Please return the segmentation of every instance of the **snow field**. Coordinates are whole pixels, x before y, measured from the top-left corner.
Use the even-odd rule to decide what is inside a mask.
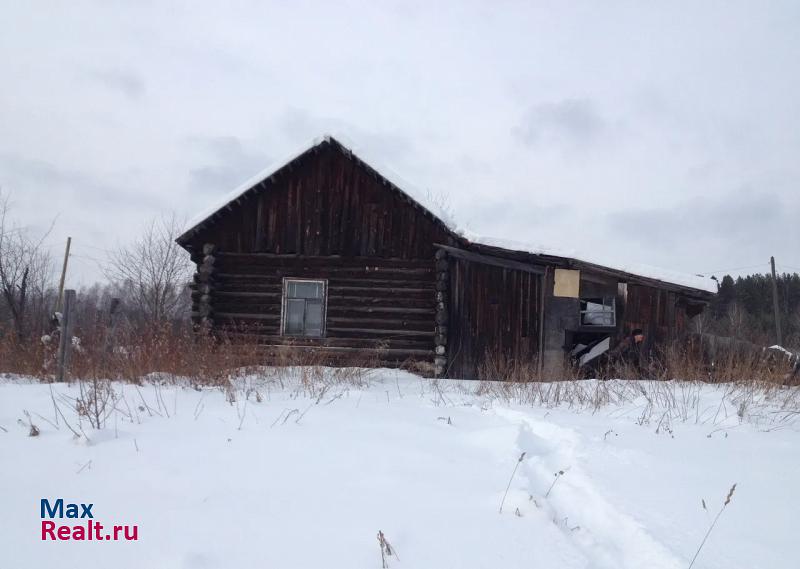
[[[5,510],[0,522],[0,567],[153,567],[198,569],[219,567],[378,568],[381,562],[376,533],[381,529],[399,556],[389,560],[391,567],[437,568],[508,567],[627,569],[687,567],[733,481],[738,488],[694,566],[700,568],[795,568],[793,530],[800,493],[796,483],[800,470],[798,425],[772,401],[764,399],[740,416],[728,386],[676,387],[675,398],[691,393],[693,405],[682,411],[662,411],[656,399],[642,395],[594,409],[590,404],[530,405],[501,398],[502,389],[476,391],[477,383],[424,380],[403,372],[383,370],[371,374],[367,385],[308,386],[295,377],[280,382],[256,376],[239,379],[232,389],[113,384],[118,401],[99,432],[66,404],[81,393],[77,384],[53,384],[56,402],[73,428],[85,432],[77,441],[55,410],[49,385],[17,380],[0,382],[0,497]],[[140,525],[138,542],[41,541],[39,501],[59,497],[71,502],[93,503],[98,522]],[[513,479],[501,514],[497,511],[520,453],[526,453]],[[30,438],[25,410],[41,434]],[[606,387],[595,382],[580,382],[586,392]]]

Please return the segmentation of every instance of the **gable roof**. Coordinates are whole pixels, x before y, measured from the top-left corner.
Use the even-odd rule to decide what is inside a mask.
[[[355,161],[390,189],[442,226],[458,241],[466,246],[489,249],[502,255],[522,255],[532,262],[550,262],[558,265],[610,273],[623,279],[636,281],[655,286],[664,285],[673,289],[687,289],[705,298],[718,291],[716,281],[703,275],[693,275],[637,264],[602,263],[587,256],[533,244],[499,239],[483,236],[460,229],[447,211],[443,209],[429,193],[421,191],[402,179],[388,168],[382,165],[379,170],[370,164],[378,164],[377,160],[371,158],[369,163],[358,157],[350,148],[329,134],[316,139],[300,151],[260,172],[195,216],[188,222],[185,230],[175,241],[185,247],[194,236],[235,204],[240,202],[250,194],[265,189],[269,183],[309,155],[319,152],[322,148],[330,147]]]
[[[298,152],[291,154],[289,158],[277,162],[258,173],[190,219],[183,232],[176,240],[179,244],[184,245],[198,232],[231,206],[252,193],[263,189],[267,183],[292,168],[306,157],[317,152],[326,147],[333,148],[354,161],[378,179],[381,183],[400,195],[406,200],[448,231],[456,233],[455,224],[444,210],[435,203],[431,196],[418,190],[409,191],[412,185],[402,180],[387,167],[381,166],[380,171],[370,165],[378,162],[372,159],[367,163],[356,155],[349,147],[329,134],[315,139]]]

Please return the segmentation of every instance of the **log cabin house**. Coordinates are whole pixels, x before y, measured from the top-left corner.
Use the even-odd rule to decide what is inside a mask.
[[[224,199],[221,205],[198,216],[177,240],[197,266],[193,287],[193,317],[196,322],[263,346],[265,355],[300,349],[330,356],[331,363],[363,363],[385,366],[406,366],[432,376],[478,378],[489,357],[530,364],[555,374],[570,351],[604,352],[632,329],[643,328],[648,342],[662,342],[684,333],[691,318],[701,312],[717,288],[711,279],[656,271],[620,269],[517,245],[506,245],[462,234],[438,215],[332,137],[324,137],[280,167],[257,176]]]

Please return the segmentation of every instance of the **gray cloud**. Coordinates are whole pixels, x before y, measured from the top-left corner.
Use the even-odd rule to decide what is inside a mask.
[[[549,142],[564,142],[570,144],[585,144],[591,142],[596,138],[607,128],[607,124],[592,102],[586,99],[566,99],[556,102],[549,102],[535,105],[527,112],[520,125],[514,131],[517,137],[524,143],[528,145],[536,145]]]
[[[97,69],[86,71],[83,76],[88,80],[109,89],[120,93],[132,100],[137,100],[142,98],[146,91],[146,84],[143,78],[139,75],[131,71],[117,68],[109,68],[105,69]]]
[[[353,138],[352,142],[370,149],[371,151],[392,161],[401,162],[409,159],[413,152],[413,144],[407,136],[394,132],[383,132],[372,129],[363,128],[353,123],[339,119],[321,116],[296,108],[290,108],[280,116],[277,122],[280,130],[288,138],[301,143],[323,134],[341,135],[345,133]]]
[[[30,197],[41,200],[40,204],[46,207],[52,200],[55,194],[67,195],[83,208],[96,208],[122,206],[132,209],[144,209],[150,207],[163,207],[163,202],[154,196],[135,189],[125,187],[116,181],[109,183],[92,173],[64,167],[44,160],[0,153],[0,185],[7,191],[15,194],[21,192]]]
[[[789,265],[797,261],[796,244],[800,242],[800,204],[789,201],[774,193],[757,193],[741,189],[719,197],[696,197],[671,207],[617,211],[605,217],[606,231],[611,238],[626,243],[632,257],[643,259],[655,257],[672,259],[673,264],[686,265],[686,257],[690,258],[696,271],[705,272],[732,267],[762,263],[762,272],[766,270],[769,256],[774,255]]]
[[[189,141],[189,145],[200,149],[203,154],[210,158],[211,163],[196,167],[189,170],[189,179],[188,183],[190,191],[221,193],[229,191],[260,171],[268,165],[268,160],[265,154],[245,148],[240,139],[234,136],[219,136],[215,137],[192,137]]]
[[[37,187],[41,188],[64,187],[94,187],[97,183],[92,177],[84,173],[66,170],[44,160],[33,159],[6,154],[0,154],[0,172],[8,183],[18,183],[27,187],[33,188]]]
[[[482,204],[481,211],[477,215],[480,219],[491,221],[485,225],[496,228],[490,231],[494,234],[502,234],[502,227],[510,227],[521,228],[516,238],[523,241],[533,241],[541,239],[539,229],[543,224],[558,224],[575,218],[576,208],[568,204],[563,203],[547,205],[539,205],[524,203],[517,203],[514,207],[510,207],[508,201],[489,199]],[[466,220],[471,226],[476,220]]]

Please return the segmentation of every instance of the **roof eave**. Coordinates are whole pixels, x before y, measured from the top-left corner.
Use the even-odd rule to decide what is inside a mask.
[[[612,276],[624,281],[655,287],[683,294],[704,302],[710,301],[717,294],[707,290],[644,276],[585,261],[571,257],[541,254],[519,251],[491,245],[469,242],[469,246],[475,249],[488,251],[495,255],[504,256],[518,260],[525,259],[534,264],[548,264],[555,267],[578,269]]]

